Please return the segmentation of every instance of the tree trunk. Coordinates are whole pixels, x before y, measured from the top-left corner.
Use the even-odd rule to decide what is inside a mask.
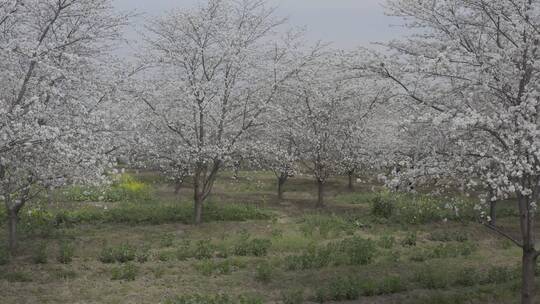
[[[287,176],[284,176],[282,173],[282,175],[278,177],[278,197],[279,201],[282,201],[284,197],[284,186],[287,180]]]
[[[489,224],[493,226],[497,225],[496,224],[496,205],[497,201],[492,199],[494,198],[494,191],[490,186],[489,188],[488,195],[487,199],[489,203]]]
[[[495,226],[496,224],[496,207],[497,201],[490,201],[490,222],[489,220],[490,225]]]
[[[13,211],[9,211],[8,220],[8,246],[9,250],[12,255],[14,254],[17,248],[18,239],[17,236],[17,232],[18,216],[17,212]]]
[[[348,174],[348,190],[350,191],[354,191],[354,171],[349,171]]]
[[[239,173],[241,166],[241,160],[234,162],[233,179],[235,179],[235,180],[239,178]]]
[[[203,202],[203,200],[202,195],[196,192],[195,191],[194,200],[194,208],[195,212],[194,213],[194,224],[196,225],[200,225],[202,222]]]
[[[534,300],[535,296],[535,274],[536,262],[537,258],[535,250],[530,248],[523,248],[522,265],[522,279],[521,302],[523,304],[532,304],[536,302]]]
[[[518,192],[517,195],[520,214],[520,228],[522,239],[522,278],[521,301],[522,304],[531,304],[535,303],[535,270],[536,266],[537,252],[535,249],[535,237],[534,233],[535,219],[535,210],[531,204],[532,201],[536,201],[538,197],[538,192],[534,188],[532,196],[525,196]],[[539,184],[536,179],[533,184]],[[530,180],[525,180],[530,184],[531,184]]]
[[[317,181],[318,189],[318,195],[317,208],[323,208],[324,206],[324,182],[320,180]]]

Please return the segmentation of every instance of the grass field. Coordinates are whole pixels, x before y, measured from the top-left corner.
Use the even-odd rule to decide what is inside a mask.
[[[285,202],[277,202],[273,174],[265,172],[242,172],[238,180],[225,173],[220,177],[205,211],[205,223],[199,227],[191,225],[190,189],[186,186],[177,197],[164,179],[150,172],[144,172],[108,190],[69,188],[54,194],[52,198],[23,211],[19,254],[8,261],[5,251],[0,256],[0,303],[310,303],[518,303],[520,250],[474,221],[474,201],[457,195],[452,198],[388,194],[367,178],[357,184],[354,192],[347,191],[345,178],[332,179],[328,184],[326,209],[314,209],[316,191],[314,183],[306,176],[295,177],[286,186]],[[501,206],[499,223],[513,233],[517,233],[515,213],[510,203]]]

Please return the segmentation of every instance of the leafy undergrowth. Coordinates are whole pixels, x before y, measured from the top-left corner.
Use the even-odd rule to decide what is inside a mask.
[[[152,184],[143,183],[153,191],[150,201],[121,201],[101,207],[89,204],[78,206],[68,202],[54,210],[34,207],[24,210],[21,220],[23,236],[19,253],[12,257],[0,246],[0,303],[124,303],[128,297],[135,303],[204,304],[239,304],[326,302],[355,301],[361,303],[492,303],[510,303],[519,297],[519,249],[501,240],[470,220],[467,207],[449,208],[431,208],[432,202],[441,207],[443,202],[432,197],[390,195],[386,193],[348,194],[338,199],[340,206],[350,205],[352,209],[308,211],[291,210],[290,206],[272,210],[242,204],[210,203],[205,205],[204,215],[205,225],[191,226],[192,204],[167,202]],[[240,178],[238,187],[229,189],[228,196],[234,197],[250,187],[248,179]],[[256,179],[269,189],[274,181],[272,175],[260,173]],[[294,195],[307,196],[309,187],[301,187]],[[500,223],[513,228],[511,218],[503,218]],[[358,210],[359,203],[368,207]],[[227,178],[225,185],[234,182]]]
[[[118,174],[112,176],[110,184],[106,184],[99,186],[74,185],[60,191],[61,195],[66,202],[118,202],[122,201],[131,202],[147,202],[153,200],[153,190],[151,186],[137,179],[129,174]]]

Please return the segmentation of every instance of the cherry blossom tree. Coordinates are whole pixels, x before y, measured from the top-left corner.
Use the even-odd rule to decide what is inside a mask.
[[[119,38],[120,26],[126,23],[127,17],[114,15],[109,0],[2,0],[0,4],[0,66],[3,72],[0,76],[0,194],[7,210],[10,250],[15,251],[17,240],[16,228],[19,213],[25,204],[37,196],[43,187],[51,187],[69,182],[95,180],[102,177],[102,170],[109,164],[107,153],[112,147],[107,139],[110,133],[108,120],[112,115],[101,106],[110,103],[114,91],[111,71],[116,65],[106,56]]]
[[[277,196],[280,201],[284,199],[284,187],[289,178],[293,177],[298,172],[299,156],[298,146],[294,143],[293,130],[290,122],[285,115],[276,115],[279,119],[269,119],[266,130],[260,138],[264,138],[264,140],[258,140],[255,144],[253,150],[255,154],[254,161],[260,166],[273,172],[276,177],[277,191]],[[280,112],[271,111],[275,114]]]
[[[147,116],[159,131],[151,134],[155,139],[167,143],[166,145],[187,156],[194,190],[195,223],[201,223],[203,203],[210,194],[219,171],[234,158],[240,157],[252,131],[264,126],[263,115],[274,101],[283,82],[304,65],[310,58],[300,58],[298,34],[290,30],[284,35],[276,31],[285,21],[275,17],[274,8],[269,8],[263,0],[230,1],[226,0],[210,0],[193,9],[176,10],[150,23],[148,27],[146,64],[155,68],[149,80],[156,89],[139,94],[147,109]],[[155,147],[155,154],[164,155],[159,147]]]
[[[373,168],[376,162],[375,154],[379,151],[380,148],[373,139],[383,130],[377,123],[377,120],[386,119],[377,115],[380,110],[380,106],[386,97],[385,90],[381,83],[376,84],[371,80],[363,79],[362,89],[355,98],[355,102],[347,104],[347,108],[341,117],[343,125],[337,134],[338,138],[339,152],[337,163],[339,173],[346,175],[348,179],[348,190],[353,192],[355,181],[361,170]]]
[[[368,117],[378,99],[372,95],[374,86],[367,86],[359,85],[358,79],[351,78],[346,69],[342,68],[342,61],[346,59],[346,54],[338,51],[329,52],[318,57],[317,61],[296,74],[296,77],[289,82],[288,91],[291,101],[282,110],[293,124],[293,140],[300,153],[300,161],[310,172],[317,182],[318,194],[317,207],[324,207],[324,187],[329,177],[339,172],[339,160],[346,157],[341,149],[343,145],[343,139],[348,136],[359,136],[364,119]],[[362,153],[360,149],[351,148],[355,158]],[[352,144],[351,137],[344,141]],[[347,132],[356,132],[354,135]]]
[[[425,1],[398,0],[389,2],[390,13],[406,18],[408,27],[415,29],[416,34],[407,40],[391,42],[388,46],[396,52],[390,56],[381,55],[375,69],[384,77],[393,81],[406,97],[416,120],[421,120],[435,127],[445,124],[453,147],[438,161],[464,165],[461,171],[468,172],[463,178],[477,177],[485,186],[494,189],[492,199],[511,197],[516,199],[519,210],[520,238],[514,238],[500,227],[487,224],[490,228],[511,240],[523,250],[521,303],[534,303],[534,271],[539,252],[535,246],[535,215],[540,192],[539,185],[540,168],[539,155],[540,141],[538,135],[539,70],[538,35],[540,28],[540,3],[532,0],[503,0],[489,1],[479,0]]]

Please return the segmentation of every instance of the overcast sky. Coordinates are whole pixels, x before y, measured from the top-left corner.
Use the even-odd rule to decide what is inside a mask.
[[[399,20],[384,15],[384,9],[382,5],[386,0],[270,0],[271,3],[279,8],[279,14],[289,17],[290,23],[294,26],[306,26],[309,38],[314,41],[320,40],[332,42],[334,47],[345,48],[352,48],[358,46],[367,46],[374,41],[383,41],[398,37],[403,33],[402,29],[396,26]],[[193,6],[198,0],[114,0],[118,9],[125,10],[134,10],[147,16],[159,15],[169,9]]]

